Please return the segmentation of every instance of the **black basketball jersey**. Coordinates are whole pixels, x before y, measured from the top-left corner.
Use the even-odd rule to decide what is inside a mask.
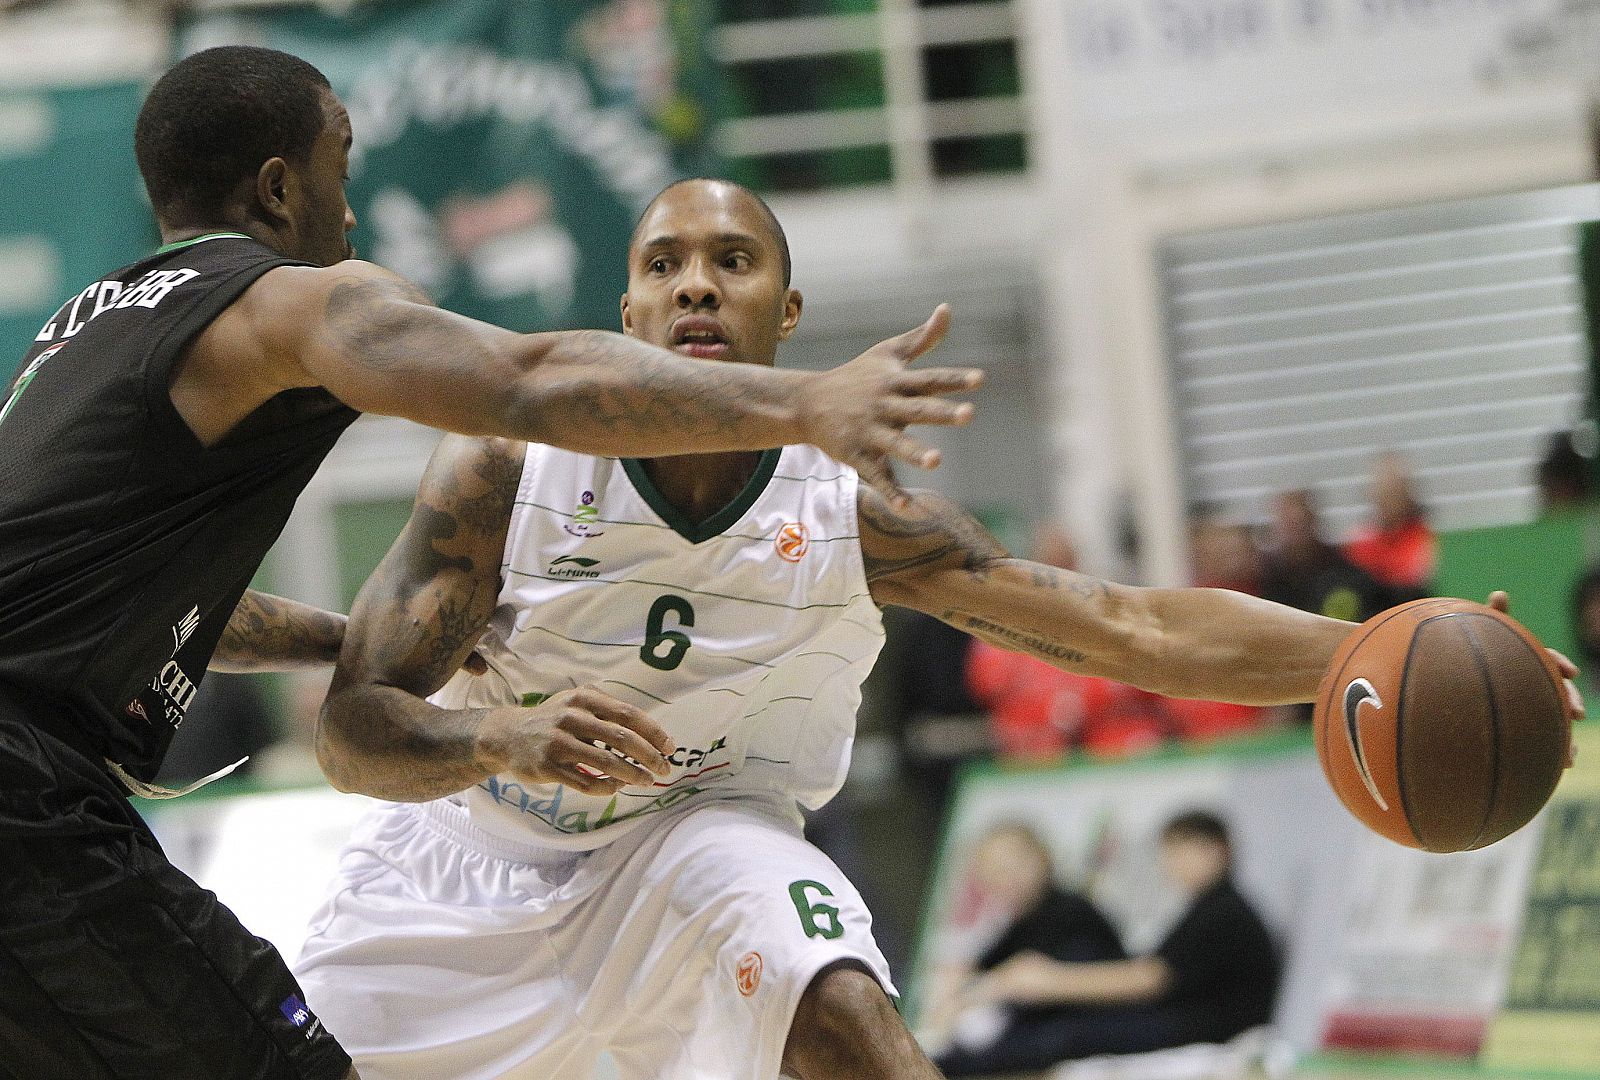
[[[321,388],[290,390],[270,399],[209,450],[201,445],[172,404],[169,388],[174,362],[191,340],[260,276],[277,266],[301,264],[239,234],[219,234],[174,244],[91,285],[67,302],[41,331],[0,403],[0,458],[7,474],[0,486],[0,688],[27,702],[30,720],[88,753],[114,761],[140,780],[151,780],[194,695],[232,610],[287,519],[298,495],[356,413]]]

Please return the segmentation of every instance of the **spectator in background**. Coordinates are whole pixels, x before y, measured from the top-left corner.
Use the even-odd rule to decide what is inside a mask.
[[[1559,432],[1551,436],[1545,453],[1538,464],[1536,476],[1541,513],[1562,512],[1580,508],[1590,501],[1593,495],[1591,476],[1592,462],[1577,449],[1571,432]]]
[[[1262,920],[1232,884],[1232,849],[1226,825],[1212,813],[1190,812],[1171,819],[1162,832],[1163,869],[1191,896],[1188,909],[1151,956],[1093,963],[1062,962],[1038,952],[1020,952],[975,980],[966,998],[969,1004],[1002,1003],[1011,1006],[1062,1008],[1050,1025],[1014,1031],[981,1051],[954,1050],[937,1059],[950,1078],[1043,1069],[1060,1062],[1099,1054],[1141,1052],[1195,1043],[1222,1043],[1270,1020],[1279,980],[1279,958]]]
[[[1191,512],[1189,530],[1192,584],[1198,587],[1227,589],[1260,596],[1264,569],[1261,552],[1252,539],[1247,527],[1214,509],[1198,508]]]
[[[1338,549],[1323,539],[1317,503],[1310,491],[1300,490],[1283,493],[1275,499],[1272,545],[1267,554],[1261,596],[1299,609],[1358,623],[1392,605],[1392,593],[1371,575],[1350,562]]]
[[[1008,822],[992,828],[980,841],[971,860],[967,886],[960,903],[966,910],[961,922],[988,927],[992,941],[975,960],[935,972],[930,1028],[947,1028],[960,1004],[960,991],[973,977],[992,970],[1020,955],[1042,955],[1061,962],[1095,962],[1127,958],[1115,929],[1090,899],[1056,885],[1053,861],[1046,845],[1030,826]],[[1029,1041],[1035,1028],[1048,1028],[1068,1010],[1052,1005],[1023,1005],[1002,1010],[975,1041],[983,1047],[1017,1038]]]
[[[1064,671],[1037,658],[974,641],[966,658],[966,683],[973,699],[987,711],[996,754],[1002,760],[1015,763],[1038,763],[1056,760],[1074,748],[1103,756],[1122,756],[1156,747],[1167,739],[1171,725],[1157,696],[1113,681]],[[1035,561],[1068,570],[1077,570],[1077,552],[1069,534],[1057,524],[1043,524],[1035,531],[1030,556]]]
[[[1371,493],[1374,515],[1372,522],[1359,528],[1344,548],[1344,557],[1391,590],[1393,602],[1397,603],[1430,595],[1437,568],[1437,538],[1428,524],[1405,460],[1396,453],[1384,453],[1375,463],[1371,480]]]

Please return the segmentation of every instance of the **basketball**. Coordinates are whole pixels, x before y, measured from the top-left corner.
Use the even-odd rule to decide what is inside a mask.
[[[1494,843],[1528,823],[1550,798],[1567,762],[1571,732],[1560,673],[1539,641],[1511,617],[1470,600],[1435,598],[1395,606],[1365,622],[1340,646],[1320,687],[1314,713],[1315,742],[1323,769],[1338,798],[1365,825],[1397,843],[1433,852],[1472,850]]]

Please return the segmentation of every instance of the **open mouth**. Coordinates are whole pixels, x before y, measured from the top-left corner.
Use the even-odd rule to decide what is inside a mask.
[[[729,343],[725,331],[717,320],[704,316],[686,316],[674,324],[670,337],[671,346],[675,351],[698,358],[719,359],[726,355],[729,349]]]

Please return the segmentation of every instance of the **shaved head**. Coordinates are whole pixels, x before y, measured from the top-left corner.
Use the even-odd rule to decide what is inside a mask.
[[[732,181],[716,178],[696,177],[677,181],[658,192],[640,216],[630,239],[630,252],[638,245],[642,228],[650,216],[650,212],[663,197],[677,189],[690,185],[722,187],[739,193],[758,207],[762,218],[777,246],[781,260],[783,285],[787,288],[792,281],[792,264],[789,246],[785,232],[772,210],[762,198],[747,187]]]

